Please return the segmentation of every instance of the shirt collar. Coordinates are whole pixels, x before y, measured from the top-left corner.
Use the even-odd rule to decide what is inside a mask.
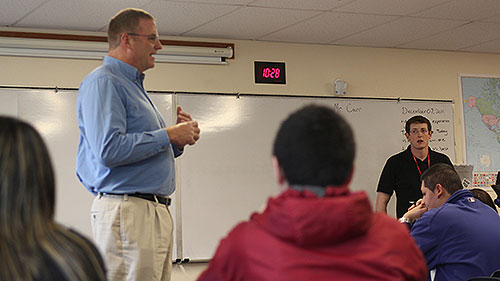
[[[411,149],[411,145],[408,145],[406,150],[405,151],[411,156],[412,154]],[[428,146],[428,148],[429,154],[432,150],[430,146]]]
[[[318,197],[322,197],[329,196],[327,197],[338,196],[344,196],[349,194],[350,193],[349,189],[347,185],[335,186],[330,186],[322,187],[324,186],[304,185],[290,185],[289,189],[292,189],[300,192],[307,191],[311,192],[317,196]]]
[[[119,59],[109,56],[105,56],[104,59],[103,64],[108,65],[114,68],[116,68],[121,72],[129,79],[132,81],[137,81],[141,83],[141,86],[145,77],[145,73],[139,73],[139,72],[136,68],[131,65],[130,65]]]
[[[453,193],[448,199],[445,203],[454,203],[462,199],[463,198],[469,197],[473,197],[473,195],[471,191],[467,189],[462,189]]]
[[[290,188],[295,190],[300,191],[308,190],[315,194],[318,197],[324,197],[326,188],[321,186],[300,185],[299,185],[290,185]]]

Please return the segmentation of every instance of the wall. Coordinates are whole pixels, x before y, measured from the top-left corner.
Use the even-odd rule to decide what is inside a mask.
[[[333,81],[337,78],[342,78],[349,83],[347,96],[397,97],[443,99],[451,99],[456,101],[455,112],[455,121],[457,137],[457,161],[462,163],[462,141],[460,134],[462,127],[459,98],[458,74],[475,74],[500,76],[500,55],[451,52],[404,50],[389,49],[276,43],[230,40],[214,40],[235,43],[236,59],[230,60],[230,64],[225,66],[157,64],[156,68],[147,72],[146,87],[151,90],[182,91],[265,93],[274,94],[332,95]],[[100,64],[99,61],[0,57],[0,85],[78,87],[83,77]],[[253,80],[253,60],[285,61],[287,65],[287,86],[267,85],[254,85]],[[173,280],[194,280],[204,266],[194,271],[188,267],[189,279],[184,268],[174,267]],[[171,39],[186,40],[182,38]]]
[[[349,83],[347,96],[395,97],[455,100],[456,147],[457,162],[462,163],[462,133],[461,104],[459,100],[459,74],[472,74],[500,76],[500,55],[471,53],[354,47],[230,40],[220,39],[214,41],[235,43],[235,59],[223,66],[158,63],[155,69],[147,71],[146,88],[151,90],[208,92],[230,92],[305,95],[332,95],[333,81],[340,77]],[[0,57],[0,85],[78,87],[83,77],[100,64],[100,61],[6,57]],[[287,85],[254,85],[253,80],[253,60],[285,61],[287,65]],[[185,38],[171,38],[179,40],[190,40]]]

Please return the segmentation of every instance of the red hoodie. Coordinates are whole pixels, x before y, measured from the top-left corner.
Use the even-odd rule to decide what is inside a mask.
[[[269,199],[266,210],[262,214],[254,213],[248,222],[243,222],[236,226],[220,244],[206,271],[199,277],[198,281],[215,280],[289,281],[294,280],[312,281],[321,280],[427,280],[428,273],[424,257],[409,234],[408,227],[385,215],[373,212],[365,192],[351,192],[345,187],[327,187],[325,198],[319,198],[310,191],[300,191],[289,189],[277,197]]]

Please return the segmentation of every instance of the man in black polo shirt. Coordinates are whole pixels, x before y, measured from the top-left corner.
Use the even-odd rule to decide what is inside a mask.
[[[432,135],[431,124],[429,120],[422,116],[414,116],[406,122],[405,129],[405,135],[410,144],[406,150],[390,157],[387,161],[380,177],[377,189],[376,211],[387,213],[387,205],[393,192],[396,191],[397,205],[397,217],[400,219],[412,204],[411,202],[415,202],[422,197],[420,189],[420,177],[424,171],[434,164],[439,163],[444,163],[452,165],[450,159],[444,154],[432,151],[428,145]]]

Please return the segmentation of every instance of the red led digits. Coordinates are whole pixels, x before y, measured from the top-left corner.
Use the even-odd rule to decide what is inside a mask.
[[[268,78],[279,78],[280,74],[280,69],[278,68],[264,68],[263,71],[263,77]]]
[[[267,84],[286,84],[286,71],[284,62],[274,62],[254,61],[254,67],[255,83],[260,84],[258,83]]]

